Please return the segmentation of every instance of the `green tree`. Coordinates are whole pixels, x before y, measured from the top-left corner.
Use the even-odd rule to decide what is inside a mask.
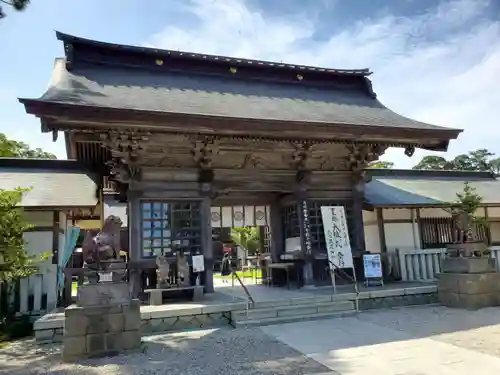
[[[260,240],[259,231],[257,227],[236,227],[231,229],[231,237],[234,242],[239,246],[243,248],[248,254],[255,254],[260,248]]]
[[[443,157],[439,156],[425,156],[418,164],[413,167],[413,169],[439,170],[473,171],[489,171],[495,173],[500,172],[500,158],[495,159],[491,159],[495,154],[490,152],[486,149],[480,149],[468,152],[467,154],[462,154],[457,156],[451,160],[447,160]]]
[[[53,154],[44,151],[39,148],[31,149],[26,143],[9,139],[4,133],[0,133],[0,157],[27,158],[57,159],[57,157]]]
[[[431,155],[423,157],[419,163],[413,167],[413,169],[426,170],[441,170],[452,169],[450,168],[450,164],[444,157],[438,156],[429,156]]]
[[[374,169],[390,169],[394,168],[394,163],[389,161],[375,161],[368,164],[367,168]]]
[[[25,250],[25,242],[22,234],[32,226],[25,220],[22,207],[20,206],[23,195],[29,189],[17,189],[12,191],[0,189],[0,281],[8,281],[19,278],[26,277],[34,273],[37,269],[36,260],[34,256],[30,256]]]
[[[3,8],[2,5],[6,5],[12,8],[17,11],[22,11],[26,9],[30,2],[30,0],[0,0],[0,19],[5,17],[7,15],[3,12]]]
[[[495,175],[499,175],[500,173],[500,157],[489,160],[491,161],[490,162],[490,166],[491,170]]]

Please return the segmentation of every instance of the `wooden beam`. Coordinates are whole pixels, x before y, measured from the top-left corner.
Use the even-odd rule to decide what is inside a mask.
[[[383,253],[387,252],[387,248],[385,230],[385,224],[383,216],[383,209],[377,207],[376,211],[377,219],[377,223],[379,236],[380,248],[382,253]]]

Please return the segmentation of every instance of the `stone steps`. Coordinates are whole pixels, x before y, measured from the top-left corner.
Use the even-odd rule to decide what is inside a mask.
[[[235,327],[242,327],[259,326],[309,320],[316,320],[351,315],[356,313],[353,301],[341,301],[333,302],[328,302],[297,303],[267,307],[259,307],[258,305],[248,310],[231,311],[231,324]]]

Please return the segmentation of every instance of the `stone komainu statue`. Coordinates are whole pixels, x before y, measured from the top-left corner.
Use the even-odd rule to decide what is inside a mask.
[[[166,257],[164,256],[157,256],[156,260],[157,270],[157,288],[160,289],[165,289],[170,287],[170,266]]]
[[[87,232],[86,236],[82,244],[82,253],[85,264],[90,268],[104,270],[108,268],[109,261],[120,261],[120,231],[122,224],[122,220],[117,216],[111,215],[107,217],[101,230],[97,235],[93,236],[91,232]]]

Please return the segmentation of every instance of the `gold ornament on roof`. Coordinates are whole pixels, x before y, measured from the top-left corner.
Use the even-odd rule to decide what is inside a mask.
[[[159,59],[156,60],[156,65],[161,66],[163,65],[163,60]]]
[[[302,76],[304,75],[298,74],[297,73],[296,78],[299,80],[303,80],[304,77]]]
[[[230,67],[230,69],[229,69],[232,74],[235,74],[237,72],[237,68],[235,67]]]

